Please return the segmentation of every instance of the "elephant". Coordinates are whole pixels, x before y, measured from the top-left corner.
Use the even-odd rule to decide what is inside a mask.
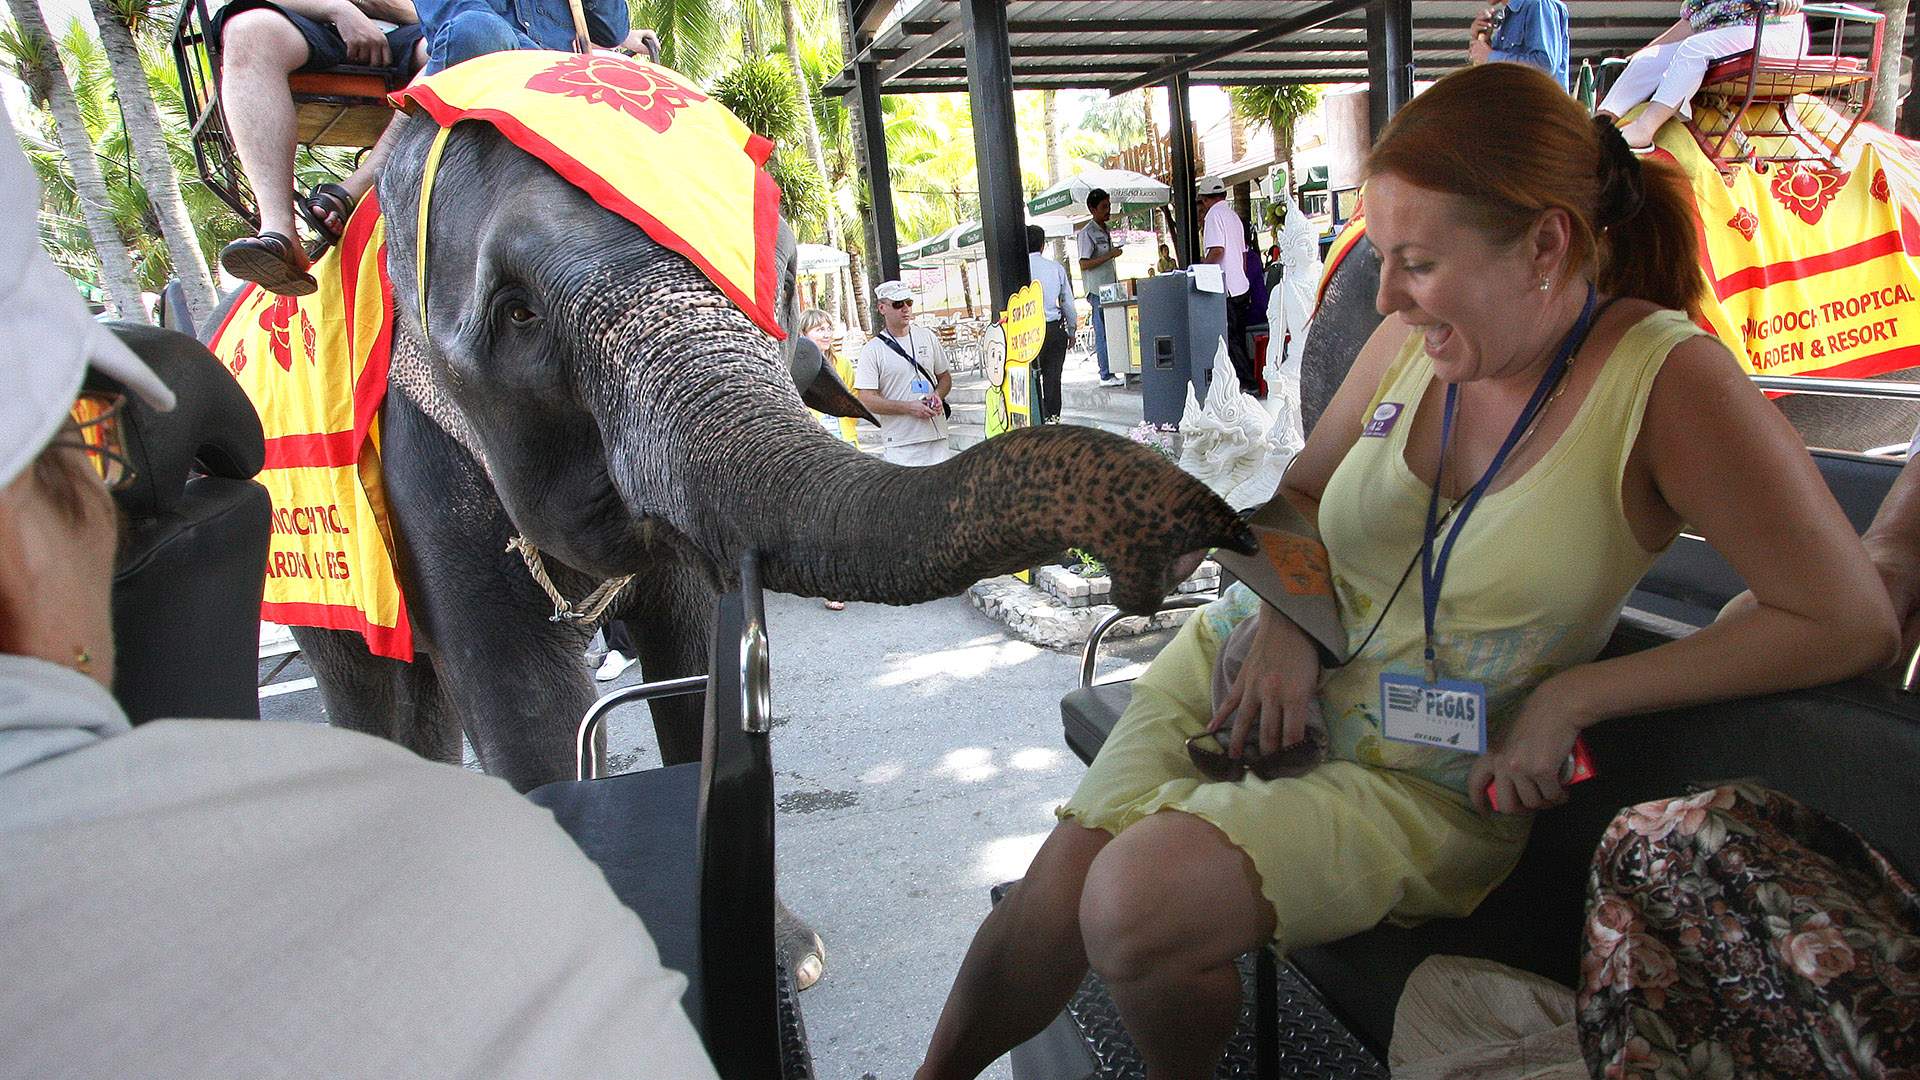
[[[383,482],[401,587],[419,651],[412,664],[374,656],[354,632],[296,627],[333,725],[386,737],[431,759],[459,761],[463,732],[484,768],[522,790],[573,776],[573,731],[595,694],[581,655],[593,626],[549,619],[554,607],[507,542],[517,535],[536,545],[559,592],[578,599],[608,580],[633,575],[624,604],[647,680],[704,674],[715,602],[751,548],[767,588],[814,597],[906,604],[954,594],[983,577],[1037,564],[1072,546],[1096,551],[1114,570],[1113,600],[1129,612],[1150,612],[1211,547],[1254,548],[1251,536],[1224,501],[1145,447],[1091,428],[1052,426],[1004,434],[929,468],[891,466],[832,437],[806,410],[795,381],[835,412],[858,408],[816,360],[762,331],[698,269],[479,121],[455,125],[434,186],[424,333],[415,256],[419,191],[435,123],[402,115],[379,183],[394,309],[389,388],[381,412]],[[650,703],[661,756],[669,764],[699,760],[702,716],[697,696]],[[796,322],[792,234],[780,226],[781,321]]]
[[[1379,280],[1379,260],[1368,238],[1363,235],[1356,241],[1329,278],[1304,347],[1301,376],[1301,395],[1304,430],[1310,431],[1332,397],[1357,354],[1382,319],[1375,306]],[[1810,447],[1858,451],[1904,443],[1913,437],[1920,410],[1910,402],[1795,394],[1775,400],[1777,405]],[[1878,376],[1889,382],[1920,382],[1920,367]]]

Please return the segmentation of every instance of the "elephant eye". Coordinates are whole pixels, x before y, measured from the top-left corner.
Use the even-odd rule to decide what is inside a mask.
[[[498,315],[504,317],[513,329],[527,329],[539,325],[543,319],[542,314],[531,305],[524,293],[516,289],[499,297],[495,303],[495,309]]]

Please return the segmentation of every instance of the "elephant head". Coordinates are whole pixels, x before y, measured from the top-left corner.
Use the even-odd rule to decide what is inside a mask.
[[[1250,542],[1227,504],[1145,447],[1089,428],[1051,427],[997,437],[937,467],[903,468],[878,461],[833,438],[811,417],[796,390],[792,351],[760,329],[687,259],[654,243],[643,230],[607,210],[482,122],[459,123],[449,137],[431,197],[424,306],[415,261],[418,200],[432,121],[405,117],[380,182],[395,300],[394,383],[481,462],[514,526],[546,553],[585,573],[611,578],[644,568],[663,545],[694,549],[717,569],[735,566],[744,550],[758,550],[769,587],[802,594],[905,604],[954,593],[983,576],[1037,563],[1072,545],[1090,549],[1113,566],[1115,602],[1133,612],[1151,609],[1205,548]],[[792,238],[782,230],[781,311],[793,325]]]

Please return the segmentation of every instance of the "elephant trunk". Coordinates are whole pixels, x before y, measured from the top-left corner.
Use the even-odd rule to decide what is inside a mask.
[[[732,426],[728,437],[762,447],[782,447],[744,462],[732,455],[702,476],[697,461],[689,463],[691,485],[726,494],[714,502],[730,520],[703,522],[702,534],[758,550],[768,586],[797,594],[904,604],[955,594],[981,578],[1038,565],[1075,546],[1092,552],[1111,568],[1113,601],[1124,611],[1149,614],[1209,548],[1222,545],[1251,550],[1252,539],[1226,502],[1150,449],[1096,429],[1062,426],[1023,430],[989,440],[938,466],[902,468],[859,453],[814,429],[811,437],[793,438],[790,417],[768,416]],[[734,560],[739,550],[719,553]]]

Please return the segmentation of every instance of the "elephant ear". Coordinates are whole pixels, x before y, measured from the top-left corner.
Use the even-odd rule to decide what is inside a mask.
[[[823,353],[814,342],[800,335],[792,335],[793,351],[790,363],[793,379],[804,403],[815,410],[831,416],[864,419],[878,426],[878,421],[845,386],[827,362]]]

